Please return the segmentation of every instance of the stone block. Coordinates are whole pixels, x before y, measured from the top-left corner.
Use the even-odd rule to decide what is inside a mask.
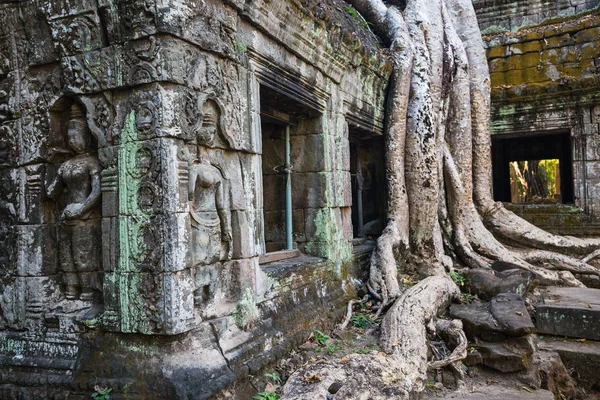
[[[284,211],[267,211],[264,213],[265,221],[265,232],[264,236],[266,242],[285,242],[285,215]]]
[[[293,208],[317,208],[330,206],[333,201],[333,195],[331,191],[331,186],[334,176],[329,172],[312,172],[308,173],[294,173],[292,179],[292,192],[301,194],[293,197]]]
[[[501,343],[492,343],[482,342],[477,344],[476,348],[482,355],[482,364],[488,367],[504,373],[523,371],[527,369],[531,359],[531,355],[529,352],[516,348],[510,348]]]
[[[331,185],[333,193],[333,202],[329,205],[336,207],[348,207],[352,206],[352,185],[351,183],[352,179],[351,175],[349,171],[336,171],[331,174],[333,181]]]
[[[543,295],[544,299],[542,303],[536,305],[536,329],[541,333],[578,338],[583,338],[593,340],[600,340],[600,327],[597,322],[600,317],[600,290],[587,288],[570,288],[548,287]]]
[[[56,227],[54,224],[50,225],[36,225],[16,225],[17,237],[17,271],[20,276],[30,276],[53,275],[57,273],[57,244]],[[62,242],[61,246],[67,245]]]
[[[99,5],[99,13],[106,25],[106,30],[109,43],[120,43],[153,35],[156,31],[155,15],[156,9],[156,0],[147,0],[143,1],[137,0],[115,3],[105,2]]]
[[[293,228],[292,230],[293,240],[295,243],[302,242],[306,242],[305,219],[305,209],[292,209],[292,224]]]
[[[505,293],[510,292],[525,295],[528,291],[530,286],[533,282],[533,275],[526,271],[519,269],[513,269],[502,272],[495,272],[490,270],[478,269],[464,271],[466,279],[466,288],[472,294],[476,294],[480,299],[489,301],[500,293]]]
[[[504,333],[510,336],[521,336],[535,332],[535,327],[520,294],[513,293],[501,293],[493,298],[490,303],[490,312],[498,324],[498,328]]]
[[[340,210],[342,220],[343,232],[343,237],[348,240],[352,240],[354,236],[353,234],[352,213],[352,207],[341,207]]]
[[[582,385],[584,389],[589,390],[600,382],[597,372],[600,368],[600,343],[588,341],[581,342],[570,339],[564,339],[547,337],[539,342],[539,348],[542,350],[557,352],[565,366],[568,370],[573,371],[572,375],[576,380],[579,385]]]
[[[232,258],[235,259],[246,258],[254,256],[258,254],[254,245],[253,246],[254,231],[247,211],[232,211],[231,217],[232,229]]]
[[[157,26],[160,31],[173,34],[195,44],[205,50],[232,57],[237,54],[236,44],[234,33],[237,28],[237,15],[235,9],[228,6],[224,6],[215,0],[209,0],[199,4],[190,2],[187,8],[188,12],[181,12],[181,7],[170,2],[162,2],[160,12],[157,17]]]
[[[27,39],[24,43],[24,47],[27,57],[29,65],[39,65],[46,64],[57,61],[59,57],[56,49],[53,43],[50,27],[46,18],[44,17],[43,12],[37,4],[31,3],[22,3],[19,7],[21,14],[21,18],[23,25],[23,31],[24,35]]]
[[[190,217],[189,213],[170,213],[161,218],[161,226],[156,227],[163,230],[162,237],[164,241],[161,243],[156,243],[157,246],[162,246],[164,250],[164,271],[170,271],[172,272],[184,270],[192,265],[192,256],[190,252],[190,243],[191,239],[190,224]],[[157,267],[154,271],[158,271]]]
[[[102,219],[102,270],[105,272],[113,272],[118,262],[119,237],[118,224],[118,219],[114,217],[106,217]]]
[[[80,13],[75,14],[73,8],[69,9],[57,10],[60,15],[68,10],[70,15],[56,17],[56,14],[50,17],[49,22],[54,43],[56,44],[62,57],[78,54],[92,50],[97,50],[103,46],[102,36],[103,34],[103,28],[95,8],[90,5],[84,7],[89,11],[78,10]]]
[[[285,210],[285,176],[281,174],[282,175],[264,175],[262,180],[263,184],[263,206],[265,211],[270,211]],[[292,193],[299,193],[299,196],[293,196],[292,203],[294,207],[301,208],[307,202],[303,198],[306,194],[303,186],[305,178],[302,174],[293,174],[292,181]]]
[[[163,273],[105,273],[104,294],[105,308],[108,312],[105,326],[107,330],[126,333],[163,334],[171,335],[181,333],[192,329],[194,325],[193,302],[194,279],[189,269],[183,271]]]
[[[163,280],[164,300],[164,326],[161,333],[169,335],[174,335],[188,331],[195,326],[194,307],[194,298],[193,293],[195,289],[192,273],[190,269],[183,270],[171,273],[166,273],[162,276]]]
[[[535,328],[520,296],[513,294],[501,294],[492,300],[492,303],[476,303],[464,305],[454,305],[450,307],[450,315],[454,318],[458,318],[463,321],[465,332],[470,338],[481,337],[487,340],[509,336],[514,337],[524,336],[535,331]]]
[[[327,171],[329,166],[326,165],[326,161],[336,149],[331,149],[331,154],[325,143],[331,137],[328,135],[295,135],[291,137],[291,160],[294,172],[320,172]]]

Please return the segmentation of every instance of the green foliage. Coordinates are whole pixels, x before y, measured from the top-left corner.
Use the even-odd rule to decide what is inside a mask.
[[[94,399],[97,400],[107,400],[111,399],[109,394],[113,389],[107,387],[103,388],[97,385],[96,384],[94,388],[95,392],[90,396]]]
[[[276,373],[265,373],[264,376],[271,379],[277,384],[281,384],[282,382],[280,376]]]
[[[461,293],[461,301],[464,303],[470,304],[471,303],[476,299],[476,296],[466,293]]]
[[[352,322],[354,326],[358,328],[365,329],[375,324],[377,321],[374,317],[370,315],[359,314],[352,316]]]
[[[326,346],[326,350],[328,355],[332,355],[337,351],[341,350],[341,348],[339,345],[333,344],[327,344]]]
[[[404,275],[401,277],[401,281],[404,286],[410,287],[415,285],[415,284],[419,282],[412,276],[408,275]]]
[[[354,7],[347,5],[345,6],[344,7],[345,11],[351,16],[362,29],[367,30],[369,29],[370,22],[366,21]]]
[[[264,376],[271,379],[274,383],[268,382],[264,390],[258,393],[252,397],[252,399],[259,400],[276,400],[280,399],[280,395],[276,391],[280,386],[282,382],[280,376],[276,373],[265,373]]]
[[[267,391],[262,391],[253,396],[252,399],[261,400],[276,400],[280,398],[280,395],[276,393],[272,393]]]
[[[465,285],[466,279],[462,273],[457,271],[453,272],[451,272],[450,275],[451,279],[453,280],[455,284],[461,287]]]
[[[235,43],[236,47],[239,52],[244,53],[247,51],[247,47],[244,43],[236,41]]]
[[[370,346],[366,346],[359,349],[357,351],[358,354],[367,354],[373,351],[380,351],[380,347],[375,343]]]
[[[322,346],[326,346],[328,341],[328,340],[332,338],[319,330],[314,330],[312,335],[314,339],[318,344]]]

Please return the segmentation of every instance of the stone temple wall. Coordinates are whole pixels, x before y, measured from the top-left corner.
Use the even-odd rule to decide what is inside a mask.
[[[382,137],[385,91],[391,69],[375,38],[336,0],[321,1],[163,0],[94,1],[82,0],[33,0],[0,3],[0,398],[89,398],[95,384],[114,388],[111,397],[204,398],[259,371],[307,336],[315,323],[341,311],[364,262],[353,249],[349,130],[363,137]],[[264,163],[269,160],[262,132],[269,117],[292,127],[295,242],[307,255],[280,265],[258,264],[267,247],[265,241],[274,226],[265,217]]]
[[[491,127],[493,139],[506,138],[525,138],[545,134],[562,133],[570,136],[574,204],[582,211],[569,207],[546,206],[540,205],[524,212],[521,205],[515,210],[531,221],[548,229],[573,234],[591,234],[597,232],[596,220],[600,215],[600,132],[600,15],[598,11],[591,11],[572,18],[557,19],[552,22],[523,29],[516,32],[484,36],[489,64],[492,90],[492,118]],[[545,136],[539,141],[552,140]]]
[[[515,31],[521,28],[538,25],[545,20],[556,18],[562,18],[593,9],[600,4],[599,0],[554,0],[550,1],[546,0],[473,0],[473,4],[475,8],[478,18],[480,27],[483,32],[491,34],[507,31]]]

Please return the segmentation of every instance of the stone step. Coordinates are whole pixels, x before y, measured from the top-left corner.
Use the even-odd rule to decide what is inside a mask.
[[[542,301],[536,305],[535,322],[538,333],[577,338],[583,338],[591,340],[600,340],[600,289],[580,288],[548,287],[542,292]]]
[[[598,372],[600,369],[600,342],[587,340],[583,340],[567,339],[549,336],[545,336],[538,345],[541,350],[553,351],[559,354],[563,363],[569,370],[573,370],[572,377],[583,387],[588,390],[594,386],[600,384],[600,376]]]
[[[530,391],[520,388],[508,387],[496,385],[490,385],[479,388],[472,393],[458,392],[454,392],[446,395],[442,399],[480,400],[504,400],[515,399],[538,400],[554,400],[554,396],[553,393],[547,390],[536,390],[530,389]]]

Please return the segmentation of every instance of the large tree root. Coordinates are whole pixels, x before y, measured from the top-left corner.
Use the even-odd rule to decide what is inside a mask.
[[[572,274],[600,276],[599,269],[594,266],[600,253],[600,239],[583,239],[551,235],[523,220],[492,200],[490,116],[490,81],[485,51],[471,0],[407,0],[403,11],[380,0],[348,0],[373,26],[373,30],[389,45],[393,66],[386,111],[386,171],[388,182],[388,222],[371,258],[368,287],[372,294],[382,301],[379,312],[388,309],[382,321],[380,343],[387,355],[349,357],[353,375],[347,375],[350,382],[342,388],[335,398],[382,398],[383,389],[393,387],[394,398],[407,398],[423,389],[427,368],[427,325],[432,326],[436,316],[460,291],[445,272],[450,268],[449,255],[456,262],[472,268],[489,268],[493,261],[504,261],[534,273],[542,284],[584,286]],[[433,368],[447,365],[454,368],[466,352],[466,341],[461,329],[451,323],[439,327],[454,344],[454,351],[448,359],[432,363]],[[429,277],[402,293],[398,279],[398,269]]]
[[[333,380],[343,382],[342,387],[335,396],[336,399],[408,399],[423,390],[427,377],[428,331],[426,326],[436,326],[437,316],[446,308],[452,299],[457,299],[461,291],[447,275],[426,278],[404,292],[386,314],[381,324],[382,338],[395,338],[382,345],[387,354],[383,353],[364,355],[355,354],[347,357],[344,363],[313,365],[306,369],[298,371],[288,380],[283,391],[285,399],[298,399],[321,398]],[[466,341],[458,323],[437,323],[442,336],[447,334],[452,346],[456,346],[452,356],[452,362],[459,361],[459,354],[466,353]],[[308,383],[302,377],[307,375],[320,376],[321,382]]]

